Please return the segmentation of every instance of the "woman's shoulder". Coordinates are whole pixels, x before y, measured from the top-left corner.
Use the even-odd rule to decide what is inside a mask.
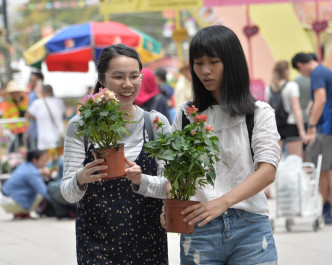
[[[74,115],[70,120],[69,119],[68,126],[72,126],[81,121],[81,118],[79,114]]]
[[[152,123],[156,118],[157,117],[162,121],[164,125],[169,126],[170,126],[169,123],[168,119],[161,113],[155,110],[151,110],[149,113],[150,119]],[[137,107],[137,121],[142,120],[143,120],[144,116],[144,110],[138,106]]]
[[[294,81],[288,81],[285,86],[285,89],[291,90],[295,89],[299,89],[298,83]]]
[[[260,114],[261,113],[265,111],[273,111],[273,109],[267,102],[258,100],[255,103],[256,108],[255,109],[255,116]]]

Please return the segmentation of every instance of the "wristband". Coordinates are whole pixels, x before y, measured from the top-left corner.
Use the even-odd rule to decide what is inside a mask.
[[[317,125],[309,124],[308,123],[308,128],[315,128],[316,126]]]

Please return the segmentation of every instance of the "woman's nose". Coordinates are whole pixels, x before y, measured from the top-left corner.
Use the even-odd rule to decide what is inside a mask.
[[[210,69],[208,65],[204,64],[202,68],[202,74],[206,74],[210,73]]]
[[[128,86],[132,87],[133,85],[131,82],[129,77],[126,77],[124,80],[122,85],[127,87]]]

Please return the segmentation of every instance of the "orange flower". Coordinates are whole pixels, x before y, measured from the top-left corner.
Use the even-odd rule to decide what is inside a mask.
[[[158,116],[156,116],[153,122],[153,124],[158,124],[158,123],[160,120]]]
[[[192,105],[192,107],[187,107],[187,114],[190,115],[196,115],[196,114],[198,110],[199,109],[194,106],[196,105]]]
[[[213,129],[212,125],[209,125],[204,128],[208,131],[213,131]]]
[[[194,121],[198,123],[202,122],[203,123],[207,120],[207,116],[205,115],[199,115],[195,117],[194,116]]]
[[[157,130],[158,128],[163,126],[163,124],[161,120],[160,120],[158,116],[156,116],[153,122],[153,124],[157,124],[156,125]]]

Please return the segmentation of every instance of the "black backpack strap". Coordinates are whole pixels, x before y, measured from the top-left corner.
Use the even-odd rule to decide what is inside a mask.
[[[251,151],[252,159],[254,159],[254,153],[252,147],[252,137],[254,125],[254,113],[250,114],[246,114],[246,124],[248,132],[250,147]]]
[[[146,130],[147,130],[149,141],[153,141],[154,139],[154,137],[152,127],[150,116],[150,112],[146,111],[144,111],[144,122]]]
[[[84,143],[84,147],[85,153],[87,156],[88,150],[88,139],[87,135],[84,134],[83,139]]]
[[[190,124],[190,122],[186,115],[185,116],[184,111],[182,111],[182,131],[186,125]]]

